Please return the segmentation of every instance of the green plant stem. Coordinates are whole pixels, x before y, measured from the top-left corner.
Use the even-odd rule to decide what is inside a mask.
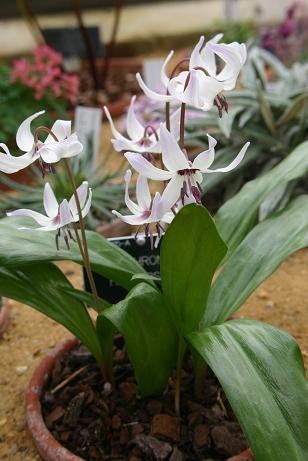
[[[184,338],[181,336],[179,336],[178,350],[178,354],[176,370],[175,391],[175,401],[174,399],[175,407],[175,412],[178,417],[180,416],[180,405],[181,383],[181,375],[183,360],[186,348],[186,344]]]
[[[68,159],[64,159],[64,163],[67,175],[70,182],[73,190],[73,194],[75,199],[78,213],[82,242],[83,252],[81,255],[83,258],[91,289],[95,302],[96,310],[99,314],[100,308],[96,287],[91,269],[89,257],[88,248],[85,230],[85,226],[80,203],[75,183],[70,167]]]

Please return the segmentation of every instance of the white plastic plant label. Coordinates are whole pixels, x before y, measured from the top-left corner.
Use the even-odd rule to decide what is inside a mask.
[[[80,141],[84,145],[83,155],[87,155],[87,157],[91,157],[94,164],[95,164],[98,156],[100,145],[100,138],[102,119],[102,110],[98,108],[89,107],[81,106],[77,106],[75,114],[75,129]]]

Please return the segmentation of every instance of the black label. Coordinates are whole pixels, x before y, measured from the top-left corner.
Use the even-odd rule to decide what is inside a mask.
[[[138,263],[151,275],[156,277],[160,277],[160,242],[157,248],[151,248],[150,238],[142,237],[135,239],[134,235],[127,237],[113,238],[107,239],[118,246],[135,258]],[[127,291],[110,280],[98,274],[93,273],[95,284],[97,289],[98,295],[109,303],[114,304],[122,300],[126,295]],[[91,292],[87,276],[84,270],[84,279],[86,291]]]

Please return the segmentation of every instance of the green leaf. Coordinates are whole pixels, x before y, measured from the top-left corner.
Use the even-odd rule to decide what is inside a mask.
[[[212,369],[222,386],[248,440],[257,461],[303,461],[307,460],[308,446],[308,383],[305,377],[303,361],[299,348],[294,339],[286,333],[272,326],[260,322],[244,320],[236,320],[217,326],[208,327],[203,333],[196,332],[188,335],[188,339]]]
[[[297,98],[295,100],[292,105],[289,106],[278,120],[277,125],[280,126],[287,123],[293,119],[293,118],[297,117],[305,106],[307,102],[308,98],[308,93],[303,93]]]
[[[163,294],[171,314],[173,320],[180,335],[195,330],[204,314],[212,278],[220,262],[226,254],[227,248],[217,231],[214,222],[209,213],[204,207],[194,204],[186,206],[178,213],[169,227],[162,241],[161,252],[161,275]]]
[[[98,363],[102,363],[102,354],[100,346],[93,323],[83,302],[80,302],[66,291],[72,287],[70,283],[60,270],[52,264],[46,263],[40,263],[39,265],[25,266],[21,266],[18,268],[8,268],[0,267],[0,296],[4,296],[19,301],[32,307],[65,327],[79,339],[89,349],[96,359]]]
[[[101,315],[105,317],[123,334],[127,347],[129,358],[134,368],[136,378],[140,391],[142,397],[159,394],[165,389],[166,384],[176,360],[177,346],[177,337],[176,332],[171,322],[168,310],[164,303],[161,293],[146,283],[141,283],[133,288],[124,300],[104,311]]]
[[[271,170],[263,175],[245,184],[241,191],[221,207],[216,216],[216,221],[217,227],[223,239],[227,243],[229,250],[229,256],[253,226],[256,221],[259,207],[266,197],[280,185],[305,175],[308,170],[308,142],[304,142],[295,149],[290,155]]]
[[[274,117],[272,112],[271,107],[264,94],[261,86],[261,82],[258,80],[256,83],[256,88],[260,106],[260,110],[263,117],[265,123],[270,132],[275,136],[277,131],[276,129]]]
[[[256,226],[246,237],[236,249],[213,284],[209,295],[207,311],[203,319],[203,326],[210,325],[223,322],[235,312],[245,301],[249,296],[266,278],[270,276],[289,255],[301,248],[308,246],[308,195],[298,197],[286,208]]]
[[[57,251],[55,245],[55,234],[52,232],[48,233],[42,232],[18,230],[21,225],[33,225],[33,221],[17,218],[5,218],[0,221],[0,265],[7,267],[16,267],[22,265],[48,261],[67,260],[72,260],[78,263],[82,264],[83,262],[79,252],[78,245],[71,240],[71,250],[63,249]],[[133,287],[137,283],[131,280],[134,274],[146,273],[143,267],[137,263],[135,259],[123,250],[100,235],[94,232],[88,231],[87,234],[90,261],[93,271],[110,279],[127,289]]]

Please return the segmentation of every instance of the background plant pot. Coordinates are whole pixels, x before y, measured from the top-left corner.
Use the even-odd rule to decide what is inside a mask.
[[[117,237],[121,237],[130,235],[134,232],[134,228],[126,223],[120,220],[121,219],[116,219],[110,223],[102,225],[97,228],[97,232],[107,238]]]
[[[35,371],[29,384],[26,394],[26,409],[28,426],[35,445],[39,453],[44,461],[86,461],[75,455],[61,445],[52,435],[47,428],[43,419],[40,401],[42,390],[53,368],[55,363],[63,354],[80,343],[75,337],[70,337],[53,348],[41,362]],[[226,461],[255,461],[250,450],[246,450],[245,452],[229,459]]]
[[[0,338],[1,338],[6,330],[7,327],[9,322],[9,311],[8,304],[6,298],[0,298]]]

